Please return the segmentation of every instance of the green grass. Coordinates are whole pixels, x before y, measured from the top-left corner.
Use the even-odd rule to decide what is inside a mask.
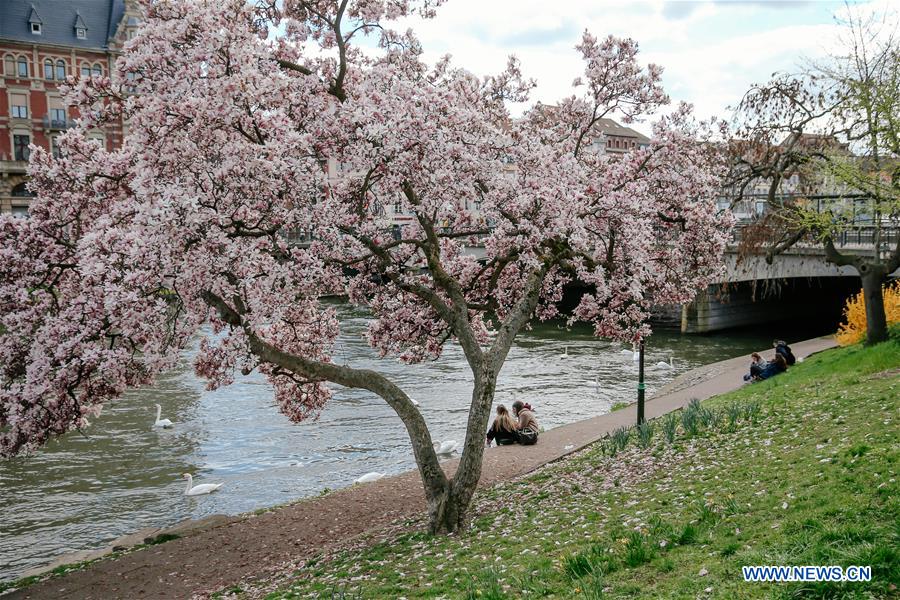
[[[268,598],[331,597],[332,590],[350,585],[364,598],[727,598],[895,598],[900,581],[900,494],[898,488],[898,414],[900,410],[900,342],[893,340],[872,348],[852,347],[820,353],[779,376],[689,408],[654,425],[655,432],[620,431],[592,447],[520,480],[496,486],[478,496],[471,529],[458,536],[431,537],[421,533],[406,534],[378,546],[341,553],[292,572]],[[871,565],[874,579],[869,583],[778,584],[743,583],[741,565]]]

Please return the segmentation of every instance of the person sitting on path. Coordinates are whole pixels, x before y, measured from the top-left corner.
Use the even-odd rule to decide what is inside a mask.
[[[512,405],[514,414],[518,420],[518,440],[520,444],[527,445],[531,445],[537,442],[539,427],[532,407],[528,404],[517,400]]]
[[[505,406],[501,404],[497,406],[496,411],[497,415],[486,435],[486,446],[490,446],[495,439],[498,446],[514,444],[518,442],[517,423]]]

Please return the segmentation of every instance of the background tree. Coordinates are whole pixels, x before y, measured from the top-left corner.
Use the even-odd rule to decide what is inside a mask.
[[[851,12],[845,25],[842,52],[798,75],[777,74],[768,84],[752,86],[739,105],[731,141],[732,171],[730,178],[735,202],[741,202],[762,187],[769,213],[745,230],[744,251],[766,253],[767,260],[799,243],[822,244],[827,261],[839,266],[852,266],[861,277],[867,320],[867,344],[888,339],[882,288],[888,276],[900,267],[900,237],[897,230],[900,207],[900,51],[897,41],[895,20],[889,15],[862,16]],[[840,239],[853,232],[863,233],[873,249],[838,249]]]
[[[656,124],[653,143],[616,161],[584,149],[596,120],[613,111],[629,122],[669,101],[659,86],[660,68],[639,66],[634,41],[584,36],[578,48],[585,60],[584,92],[552,107],[537,106],[512,120],[505,103],[525,101],[530,87],[512,58],[503,74],[480,79],[444,60],[428,67],[413,33],[394,33],[385,23],[413,12],[430,17],[434,3],[302,0],[252,5],[242,0],[172,0],[147,3],[147,22],[117,64],[129,89],[102,78],[81,83],[70,94],[83,114],[79,126],[62,137],[59,160],[36,148],[30,168],[37,197],[29,220],[0,219],[0,324],[0,451],[7,456],[38,446],[52,435],[83,426],[108,401],[169,367],[194,334],[204,335],[195,370],[214,388],[232,382],[235,370],[264,372],[282,411],[294,421],[316,414],[333,393],[327,383],[368,390],[386,400],[406,426],[425,489],[432,531],[454,531],[463,525],[481,471],[484,437],[498,376],[514,338],[534,318],[554,318],[564,285],[576,278],[592,286],[571,317],[593,323],[598,335],[634,341],[649,333],[645,323],[651,302],[685,302],[716,276],[730,219],[714,210],[721,158],[684,106]],[[474,376],[466,436],[457,473],[448,479],[438,462],[424,418],[403,390],[382,373],[339,365],[330,359],[340,323],[320,297],[334,292],[371,311],[368,342],[381,353],[412,363],[439,358],[446,343],[459,343]],[[86,137],[87,130],[121,114],[130,122],[124,148],[108,153]],[[393,232],[383,207],[397,203],[413,222]],[[364,32],[378,36],[382,50],[372,57],[354,44]],[[288,244],[289,233],[314,231],[309,247]],[[478,262],[465,248],[482,244],[486,258]],[[214,336],[199,329],[212,322]]]

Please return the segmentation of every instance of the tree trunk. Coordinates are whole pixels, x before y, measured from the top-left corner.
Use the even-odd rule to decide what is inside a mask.
[[[445,533],[453,533],[465,527],[468,509],[471,502],[471,495],[466,501],[454,492],[453,486],[448,483],[439,493],[428,498],[429,532],[434,535]]]
[[[888,334],[882,287],[885,269],[880,265],[863,265],[859,268],[863,289],[867,324],[866,345],[872,345],[888,340]]]
[[[429,529],[432,534],[451,533],[464,529],[468,524],[469,511],[481,473],[485,442],[485,434],[496,387],[497,371],[488,365],[475,371],[475,382],[469,414],[466,437],[457,471],[442,490],[434,489],[437,493],[428,495]]]

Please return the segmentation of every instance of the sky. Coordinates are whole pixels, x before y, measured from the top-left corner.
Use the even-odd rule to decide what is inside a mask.
[[[582,62],[575,48],[585,28],[601,39],[609,34],[632,38],[639,42],[641,63],[653,62],[664,67],[663,86],[674,102],[685,101],[694,104],[697,115],[727,117],[751,84],[764,82],[776,71],[796,72],[806,60],[823,58],[835,50],[840,28],[836,21],[847,9],[843,1],[753,0],[637,0],[450,0],[439,8],[435,20],[410,22],[422,42],[429,62],[450,53],[455,64],[481,75],[502,71],[510,53],[520,58],[523,73],[539,83],[531,99],[551,103],[572,93],[571,81],[582,72]],[[882,10],[891,4],[890,0],[862,0],[853,3],[858,11]],[[631,126],[649,133],[649,121]]]

